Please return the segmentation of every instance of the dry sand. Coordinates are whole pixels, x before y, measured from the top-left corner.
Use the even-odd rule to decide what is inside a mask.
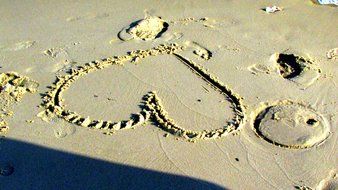
[[[338,13],[336,7],[315,5],[311,0],[259,1],[240,0],[216,1],[195,1],[31,1],[0,1],[0,134],[0,189],[206,189],[338,189],[337,113],[338,107],[338,69],[337,65]],[[273,5],[279,6],[282,10],[274,13],[266,13],[263,8]]]

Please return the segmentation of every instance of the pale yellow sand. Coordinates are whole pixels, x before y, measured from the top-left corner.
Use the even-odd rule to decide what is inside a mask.
[[[338,155],[337,149],[338,71],[337,62],[338,16],[336,7],[314,5],[310,0],[260,1],[199,1],[133,1],[21,2],[1,1],[0,6],[0,93],[1,105],[0,132],[3,137],[0,143],[0,189],[307,189],[337,189]],[[270,15],[261,9],[272,5],[281,6],[283,10]],[[16,82],[8,76],[23,77],[26,82]]]

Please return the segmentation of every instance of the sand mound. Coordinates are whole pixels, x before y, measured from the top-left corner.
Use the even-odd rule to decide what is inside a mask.
[[[126,41],[133,39],[136,39],[145,41],[152,40],[161,36],[161,34],[165,32],[169,26],[170,25],[159,17],[153,16],[146,16],[144,19],[137,21],[133,23],[127,28],[122,29],[119,33],[118,36],[121,40]]]

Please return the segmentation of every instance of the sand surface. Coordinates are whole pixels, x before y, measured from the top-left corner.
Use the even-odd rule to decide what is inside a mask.
[[[337,113],[338,107],[338,30],[337,7],[316,5],[309,0],[258,1],[240,0],[214,1],[124,1],[0,1],[0,130],[0,190],[29,189],[317,189],[338,189]],[[262,9],[273,5],[280,7],[282,11],[267,13]]]

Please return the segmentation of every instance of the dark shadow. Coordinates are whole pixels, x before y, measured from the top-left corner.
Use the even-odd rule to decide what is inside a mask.
[[[226,189],[218,185],[209,182],[194,178],[166,173],[130,166],[114,163],[73,154],[40,146],[5,138],[7,139],[0,139],[0,173],[0,190],[32,190],[36,189],[41,190],[75,190],[79,189],[84,190],[88,189],[95,190],[107,189],[111,190],[118,189],[135,189],[139,190],[146,189],[154,190],[169,189],[187,189],[191,190],[200,189]]]
[[[298,56],[296,56],[292,54],[279,54],[279,56],[277,60],[277,62],[279,65],[280,75],[281,73],[282,77],[287,79],[291,79],[298,76],[302,73],[303,69],[303,68],[302,64],[307,61],[306,60]]]
[[[162,35],[164,33],[168,30],[169,26],[170,25],[166,22],[164,22],[163,25],[163,29],[157,34],[155,38],[160,38]]]

